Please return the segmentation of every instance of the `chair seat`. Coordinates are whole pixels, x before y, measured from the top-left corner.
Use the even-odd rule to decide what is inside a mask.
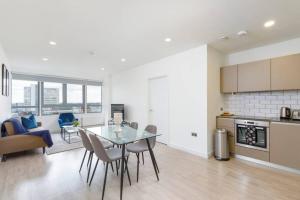
[[[63,126],[69,126],[73,125],[73,122],[65,122],[61,124],[61,128]]]
[[[103,145],[103,147],[106,149],[114,147],[112,146],[114,145],[110,142],[105,140],[100,140]]]
[[[128,152],[137,153],[138,153],[150,150],[148,148],[148,147],[147,143],[144,141],[138,141],[140,142],[129,144],[127,145],[126,148]]]
[[[122,159],[122,149],[117,148],[113,148],[111,149],[107,149],[106,151],[107,155],[111,161],[114,161]],[[126,150],[125,152],[125,157],[128,157],[129,155],[129,154]]]

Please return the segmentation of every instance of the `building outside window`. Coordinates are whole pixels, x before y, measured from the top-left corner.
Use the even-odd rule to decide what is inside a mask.
[[[38,83],[37,81],[17,80],[12,80],[12,113],[16,113],[19,114],[25,112],[30,112],[34,114],[38,114],[39,112],[39,106]]]

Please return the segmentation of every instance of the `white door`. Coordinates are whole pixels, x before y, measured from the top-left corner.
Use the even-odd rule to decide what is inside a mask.
[[[169,97],[168,78],[166,77],[161,77],[157,78],[149,79],[149,124],[153,124],[153,125],[157,126],[157,133],[162,134],[161,136],[157,137],[157,141],[166,144],[168,144],[169,138]]]

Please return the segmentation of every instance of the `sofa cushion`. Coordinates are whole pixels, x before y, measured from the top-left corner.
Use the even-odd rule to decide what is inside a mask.
[[[38,126],[34,115],[30,115],[29,117],[21,117],[22,122],[23,126],[27,129],[31,129],[39,127]]]
[[[17,118],[11,118],[8,120],[12,123],[15,135],[16,134],[22,134],[27,132],[26,128],[25,128]]]

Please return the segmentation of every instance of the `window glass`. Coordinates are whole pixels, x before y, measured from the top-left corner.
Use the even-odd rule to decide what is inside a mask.
[[[67,84],[67,103],[70,104],[75,104],[79,103],[79,104],[83,103],[83,97],[82,99],[83,93],[82,85],[72,84]]]
[[[87,85],[87,103],[101,103],[102,101],[101,94],[102,96],[101,92],[102,94],[101,86],[95,86]]]
[[[34,114],[38,114],[38,99],[38,83],[37,81],[17,80],[12,80],[12,113],[30,112]]]
[[[62,104],[63,102],[63,89],[62,91],[63,85],[60,83],[58,83],[44,82],[44,86],[43,91],[44,89],[44,95],[43,99],[44,101],[44,105],[51,105]]]

